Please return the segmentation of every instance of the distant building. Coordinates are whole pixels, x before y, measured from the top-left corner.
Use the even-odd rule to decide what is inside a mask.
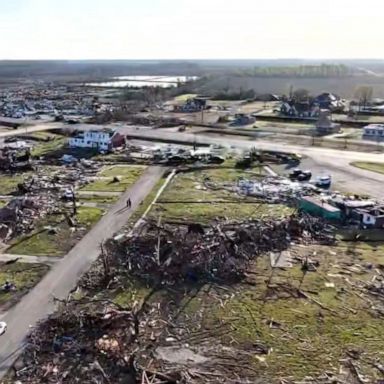
[[[369,124],[363,128],[363,138],[369,140],[374,140],[379,141],[384,140],[384,124]]]
[[[330,111],[326,109],[325,109],[320,110],[320,111],[318,119],[316,123],[316,130],[317,134],[322,135],[326,135],[340,132],[340,124],[339,124],[332,122],[331,116],[331,112]]]
[[[124,136],[115,131],[111,129],[104,129],[100,130],[92,130],[79,132],[74,136],[70,138],[68,143],[70,148],[94,148],[100,151],[109,151],[117,147],[122,146],[125,142]]]
[[[316,97],[313,101],[313,104],[318,105],[320,109],[327,109],[333,112],[342,112],[345,108],[345,101],[341,99],[338,95],[336,95],[331,93],[325,92]]]

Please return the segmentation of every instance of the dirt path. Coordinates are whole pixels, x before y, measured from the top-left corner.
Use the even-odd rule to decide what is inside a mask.
[[[110,209],[84,238],[60,261],[56,263],[48,274],[41,280],[39,284],[26,295],[19,303],[0,319],[7,322],[8,326],[7,333],[0,337],[0,380],[4,375],[22,350],[24,342],[31,326],[35,325],[55,310],[54,297],[65,298],[83,274],[88,270],[99,254],[101,242],[111,237],[124,226],[133,212],[151,191],[165,171],[165,168],[154,166],[148,168],[136,183],[122,195],[118,202]],[[126,209],[126,200],[131,197],[132,209]]]

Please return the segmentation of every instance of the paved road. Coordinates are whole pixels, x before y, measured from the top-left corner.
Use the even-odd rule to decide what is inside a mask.
[[[177,132],[169,130],[159,129],[141,129],[138,131],[129,127],[122,127],[118,130],[134,138],[143,138],[156,139],[184,141],[186,143],[216,144],[231,145],[241,149],[245,149],[253,147],[264,150],[275,150],[285,152],[294,152],[310,157],[314,163],[326,173],[331,174],[338,183],[343,185],[343,189],[352,192],[369,195],[380,200],[384,198],[383,190],[384,180],[384,175],[374,172],[359,169],[349,164],[354,161],[375,162],[384,163],[384,154],[347,151],[327,148],[302,146],[285,143],[278,143],[241,137],[236,137],[227,135],[209,135],[202,132],[194,134]]]
[[[13,136],[29,134],[35,132],[58,129],[74,127],[72,126],[67,126],[62,123],[48,122],[46,123],[42,123],[31,126],[27,126],[21,127],[17,129],[10,129],[6,131],[0,132],[0,138],[4,138]]]
[[[80,278],[97,258],[100,250],[99,245],[102,241],[110,238],[127,223],[128,218],[144,198],[148,195],[165,171],[162,167],[153,166],[148,168],[139,180],[127,191],[122,195],[120,199],[111,209],[75,247],[60,261],[55,264],[51,270],[34,289],[29,292],[18,304],[1,319],[8,323],[8,330],[6,334],[0,337],[0,379],[2,378],[20,352],[31,325],[31,327],[54,311],[53,297],[65,298]],[[126,210],[126,202],[129,196],[132,201],[132,209]]]

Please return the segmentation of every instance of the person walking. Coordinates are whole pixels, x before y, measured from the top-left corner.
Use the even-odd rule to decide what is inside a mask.
[[[131,200],[132,199],[128,198],[127,203],[127,208],[131,208],[132,205]]]

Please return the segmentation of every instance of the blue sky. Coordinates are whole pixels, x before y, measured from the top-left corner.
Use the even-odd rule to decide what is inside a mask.
[[[382,0],[367,0],[358,3],[351,0],[324,0],[315,2],[303,0],[158,0],[0,0],[0,59],[172,59],[249,58],[384,58],[382,16]]]

